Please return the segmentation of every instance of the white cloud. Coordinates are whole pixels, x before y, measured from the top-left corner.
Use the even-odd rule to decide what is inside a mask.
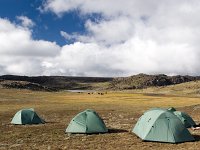
[[[63,31],[60,31],[61,36],[62,36],[67,40],[71,40],[72,38],[73,37],[69,34]]]
[[[93,43],[83,43],[77,42],[73,44],[62,47],[61,53],[56,57],[45,62],[50,66],[48,69],[48,74],[70,75],[89,76],[125,76],[140,73],[149,73],[153,74],[155,73],[178,74],[195,74],[200,73],[198,70],[199,64],[196,63],[199,62],[199,57],[195,51],[190,51],[187,44],[182,44],[178,45],[171,43],[164,46],[161,44],[155,43],[154,41],[135,38],[129,40],[122,44],[110,47],[106,47]]]
[[[43,7],[43,11],[49,11],[49,10],[55,13],[60,16],[67,12],[75,10],[80,10],[82,14],[100,13],[105,16],[127,15],[127,16],[131,15],[132,16],[143,15],[151,13],[155,8],[158,3],[157,0],[150,0],[152,1],[146,0],[139,0],[141,1],[135,0],[125,0],[127,1],[121,0],[73,0],[48,0],[44,3]],[[161,1],[163,2],[158,2],[160,3],[166,3],[167,1],[165,2]],[[142,13],[140,12],[143,11]]]
[[[176,0],[164,0],[160,1],[152,0],[125,0],[127,1],[119,0],[51,0],[47,0],[43,7],[43,11],[51,11],[60,16],[78,9],[81,15],[85,15],[88,19],[85,23],[86,34],[73,36],[74,35],[66,34],[68,39],[73,37],[78,42],[73,44],[64,46],[61,54],[57,59],[57,67],[67,74],[71,72],[74,74],[79,74],[83,73],[87,75],[109,75],[113,76],[122,75],[129,75],[137,73],[152,73],[181,74],[199,74],[200,61],[200,47],[199,42],[200,38],[200,22],[199,17],[200,5],[200,1],[196,0],[187,1],[187,0],[180,1]],[[96,14],[96,13],[102,16],[96,20],[90,20],[90,15]],[[64,58],[67,58],[72,63],[62,66]]]
[[[88,18],[85,23],[85,34],[83,35],[76,33],[70,34],[64,31],[59,32],[66,40],[75,41],[74,43],[65,45],[61,47],[52,42],[40,40],[33,40],[30,29],[23,25],[18,26],[5,19],[0,19],[0,68],[6,73],[39,75],[43,74],[48,75],[68,75],[101,76],[124,76],[139,73],[148,73],[153,74],[157,73],[174,74],[185,74],[196,75],[200,73],[200,47],[199,43],[200,37],[200,21],[199,17],[200,5],[200,1],[196,0],[182,0],[181,2],[177,0],[163,0],[159,1],[155,0],[100,0],[47,0],[43,7],[43,11],[51,11],[55,13],[60,17],[66,13],[76,10],[80,11],[80,16],[85,15],[85,18]],[[97,19],[89,19],[95,13],[99,13],[101,17]]]
[[[70,34],[66,33],[68,32],[60,31],[60,35],[66,39],[68,41],[73,41],[79,39],[81,36],[76,33]]]
[[[92,40],[90,42],[92,41],[100,43],[109,44],[121,43],[124,42],[130,38],[134,35],[134,21],[126,17],[117,17],[119,18],[114,18],[110,20],[104,20],[98,23],[90,21],[91,20],[87,21],[85,25],[88,32]]]
[[[21,21],[22,26],[25,27],[30,28],[34,26],[35,24],[32,20],[25,16],[17,16],[17,18],[20,22]]]
[[[31,36],[31,31],[27,29],[28,28],[22,26],[16,25],[8,20],[6,19],[0,18],[0,65],[3,69],[1,70],[1,74],[14,74],[35,75],[42,74],[43,70],[42,65],[41,65],[44,60],[48,58],[55,57],[60,51],[60,47],[55,43],[47,41],[41,40],[33,40]]]

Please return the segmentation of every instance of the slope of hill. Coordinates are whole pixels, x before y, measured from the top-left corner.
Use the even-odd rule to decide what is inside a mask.
[[[137,75],[136,75],[128,77],[114,78],[112,82],[111,83],[111,87],[114,89],[123,89],[121,90],[128,89],[143,89],[148,87],[163,86],[173,85],[182,83],[187,82],[199,80],[200,78],[199,76],[179,76],[181,75],[175,76],[168,76],[163,74],[157,75],[153,75],[139,74]]]
[[[50,91],[48,92],[52,91],[55,91],[55,89],[54,89],[40,85],[40,84],[28,82],[26,81],[16,81],[4,80],[0,80],[0,87],[6,88],[11,89],[9,88],[22,89],[27,89],[35,91]]]
[[[154,75],[138,74],[139,75],[135,75],[128,77],[107,78],[101,77],[79,77],[57,76],[40,76],[36,77],[20,76],[8,75],[0,76],[0,81],[4,81],[5,82],[0,82],[0,85],[7,88],[17,88],[45,90],[49,91],[68,90],[121,90],[144,89],[150,87],[161,87],[165,86],[178,84],[187,82],[200,80],[200,76],[169,76],[162,74],[158,75]]]
[[[23,81],[36,84],[41,86],[46,87],[54,91],[61,90],[67,90],[84,89],[96,89],[104,87],[107,87],[109,82],[113,80],[113,78],[95,77],[77,77],[59,76],[42,76],[32,77],[24,76],[6,75],[2,75],[4,76],[0,76],[0,80],[5,81],[16,82],[19,84],[21,83],[17,81]]]
[[[183,95],[181,96],[185,95],[189,96],[191,95],[200,96],[200,81],[190,81],[192,82],[188,82],[174,85],[165,86],[161,87],[149,87],[145,89],[136,89],[133,91],[131,92],[140,93],[145,93],[152,94],[150,93],[156,94],[154,93],[158,94],[173,95]]]

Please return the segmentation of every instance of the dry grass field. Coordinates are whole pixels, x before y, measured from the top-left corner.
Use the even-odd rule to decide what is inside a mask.
[[[175,107],[179,110],[184,111],[191,115],[196,122],[200,124],[200,97],[195,95],[183,96],[179,95],[175,96],[174,95],[152,94],[135,94],[131,92],[108,92],[104,95],[81,93],[57,92],[36,92],[27,90],[5,89],[0,88],[0,150],[7,149],[17,149],[15,150],[24,149],[71,149],[78,149],[82,150],[89,149],[93,150],[96,149],[113,149],[117,150],[136,149],[160,149],[158,150],[167,149],[200,149],[200,131],[194,131],[190,130],[196,140],[195,142],[190,142],[177,144],[173,144],[153,142],[144,142],[132,133],[131,130],[139,117],[140,117],[145,110],[154,107],[162,107],[166,108],[171,106]],[[79,112],[89,108],[96,110],[103,119],[105,123],[110,130],[110,132],[106,134],[84,135],[82,134],[69,136],[64,132],[71,119]],[[11,125],[10,122],[13,116],[19,109],[26,108],[30,108],[30,107],[34,108],[41,117],[45,119],[48,123],[41,125]]]

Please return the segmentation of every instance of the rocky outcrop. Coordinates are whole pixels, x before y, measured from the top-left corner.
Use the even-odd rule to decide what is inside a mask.
[[[140,89],[149,87],[154,86],[164,86],[178,84],[191,81],[199,80],[200,78],[199,76],[194,77],[192,76],[179,76],[181,75],[175,76],[168,76],[163,74],[155,75],[137,74],[139,75],[136,75],[128,77],[114,78],[112,82],[111,83],[111,88],[116,89]]]

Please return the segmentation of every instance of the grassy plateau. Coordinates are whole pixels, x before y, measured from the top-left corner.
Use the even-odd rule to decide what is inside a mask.
[[[177,144],[173,144],[153,142],[144,142],[134,134],[131,131],[140,116],[148,109],[154,107],[161,107],[165,108],[173,106],[179,110],[184,111],[191,115],[196,122],[200,124],[200,98],[197,93],[189,94],[185,91],[184,94],[180,94],[182,89],[179,89],[179,92],[172,93],[174,87],[166,89],[155,89],[157,88],[142,90],[117,92],[107,91],[102,95],[95,93],[91,94],[85,93],[59,92],[41,92],[26,90],[0,88],[0,150],[7,149],[17,149],[15,150],[24,149],[71,149],[78,149],[82,150],[89,149],[93,150],[96,149],[113,149],[117,150],[150,149],[192,149],[190,150],[200,149],[200,131],[190,131],[197,141],[193,142],[189,142]],[[110,133],[105,134],[85,135],[81,134],[77,135],[70,135],[65,134],[65,130],[70,121],[76,114],[86,109],[95,109],[104,121],[106,125],[110,129]],[[12,125],[10,122],[15,113],[22,108],[34,108],[39,115],[47,121],[47,124],[37,125]]]

